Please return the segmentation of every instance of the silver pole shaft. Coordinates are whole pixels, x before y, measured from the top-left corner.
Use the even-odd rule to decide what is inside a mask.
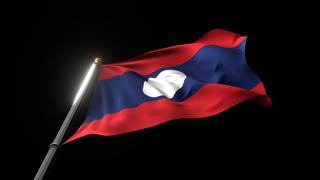
[[[68,129],[71,122],[75,113],[78,108],[83,97],[88,88],[88,86],[93,79],[95,70],[100,67],[101,58],[96,58],[94,62],[90,68],[79,89],[72,106],[69,111],[62,125],[53,142],[49,145],[49,149],[39,169],[38,170],[34,180],[42,180],[47,171],[48,167],[49,167],[56,152],[60,146],[63,138],[65,134]]]

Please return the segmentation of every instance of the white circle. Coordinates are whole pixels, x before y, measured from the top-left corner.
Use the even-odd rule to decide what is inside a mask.
[[[158,74],[156,78],[148,78],[148,80],[144,82],[143,89],[143,93],[148,96],[151,97],[155,97],[164,96],[170,99],[174,96],[177,91],[182,87],[187,76],[183,73],[179,71],[175,70],[164,70]]]

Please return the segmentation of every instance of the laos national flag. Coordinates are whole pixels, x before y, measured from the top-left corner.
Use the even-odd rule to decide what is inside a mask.
[[[115,135],[134,131],[154,126],[172,120],[186,118],[198,118],[211,116],[221,112],[246,100],[251,99],[255,99],[263,105],[267,106],[271,105],[271,101],[267,95],[263,85],[259,78],[248,66],[245,59],[245,49],[246,37],[238,35],[234,33],[223,30],[213,30],[205,35],[194,43],[179,45],[149,52],[124,62],[102,65],[99,77],[85,121],[74,135],[65,142],[68,142],[87,135],[94,134],[105,136]]]

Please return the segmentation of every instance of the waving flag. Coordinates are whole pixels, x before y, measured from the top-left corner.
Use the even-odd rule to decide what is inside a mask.
[[[212,116],[225,110],[243,101],[254,98],[264,105],[271,105],[271,101],[267,95],[263,85],[259,78],[248,66],[245,59],[245,49],[246,37],[238,35],[234,33],[223,30],[213,30],[205,35],[194,43],[175,46],[153,51],[143,54],[128,61],[118,63],[102,65],[98,81],[94,91],[89,110],[84,122],[75,134],[65,142],[68,142],[87,135],[94,134],[109,136],[138,130],[154,126],[171,120],[185,118],[196,118]]]

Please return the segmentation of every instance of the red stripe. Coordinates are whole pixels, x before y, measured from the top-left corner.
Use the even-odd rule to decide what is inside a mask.
[[[246,37],[224,30],[218,29],[211,31],[194,43],[175,46],[153,51],[143,54],[132,59],[128,61],[117,63],[103,65],[100,73],[99,80],[105,80],[122,74],[129,71],[135,72],[142,75],[146,75],[151,73],[160,68],[180,65],[184,63],[193,57],[198,51],[201,47],[208,45],[214,45],[223,47],[227,48],[231,48],[236,46],[242,42]]]
[[[248,90],[221,84],[209,84],[204,86],[194,95],[190,98],[182,102],[175,102],[168,99],[161,99],[156,101],[146,102],[134,108],[128,108],[124,109],[119,112],[105,115],[102,119],[93,121],[87,124],[82,125],[76,133],[69,139],[65,143],[90,134],[96,134],[106,136],[115,135],[138,130],[154,126],[171,120],[185,118],[198,118],[211,116],[221,112],[245,100],[252,98],[258,98],[259,102],[263,103],[263,105],[271,105],[271,102],[269,98],[266,94],[262,83],[259,83],[255,88]]]

